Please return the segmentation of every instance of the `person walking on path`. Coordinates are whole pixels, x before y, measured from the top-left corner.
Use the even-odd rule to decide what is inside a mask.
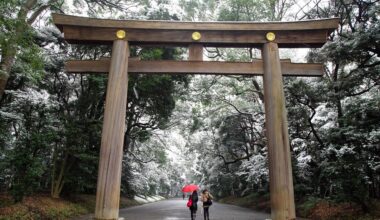
[[[189,200],[192,200],[192,204],[189,208],[191,213],[191,220],[195,220],[196,218],[197,206],[198,198],[198,194],[196,190],[190,195]]]
[[[210,220],[209,213],[209,208],[212,204],[212,200],[213,198],[212,196],[207,189],[206,189],[202,191],[201,198],[201,202],[203,202],[204,219],[205,220]]]

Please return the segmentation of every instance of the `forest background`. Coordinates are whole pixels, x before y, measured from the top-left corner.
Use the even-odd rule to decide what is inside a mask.
[[[63,205],[68,201],[74,202],[83,201],[78,195],[95,193],[99,150],[107,79],[107,75],[73,75],[64,72],[64,61],[68,59],[96,59],[109,56],[111,48],[106,46],[72,46],[67,44],[51,19],[51,12],[102,18],[194,21],[286,21],[340,17],[339,29],[329,36],[329,41],[322,49],[302,50],[280,50],[281,58],[291,58],[293,62],[324,62],[326,74],[321,78],[284,78],[285,91],[288,114],[295,192],[298,215],[319,219],[357,219],[359,215],[370,219],[379,214],[380,181],[380,3],[375,0],[177,0],[1,0],[0,8],[0,215],[39,216],[64,215],[69,216],[91,211],[92,206],[70,209],[65,213],[58,211],[51,214],[38,207],[33,199],[51,197],[50,203]],[[262,79],[258,77],[235,76],[130,75],[124,150],[122,181],[122,196],[133,199],[135,195],[161,195],[167,197],[178,196],[183,184],[193,182],[208,188],[219,200],[269,211],[269,185],[267,153],[265,136]],[[204,57],[208,60],[231,61],[250,61],[261,57],[260,51],[253,48],[238,49],[204,48]],[[131,47],[131,56],[138,56],[144,60],[174,59],[182,60],[187,58],[187,48]]]

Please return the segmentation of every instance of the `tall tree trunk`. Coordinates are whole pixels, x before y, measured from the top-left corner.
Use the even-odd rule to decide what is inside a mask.
[[[57,153],[58,155],[57,150],[58,150],[57,143],[53,150],[53,155],[52,164],[53,164],[51,176],[51,195],[54,199],[55,198],[54,195],[55,181],[57,161],[57,156],[58,158]]]
[[[13,65],[15,58],[16,54],[16,50],[17,44],[16,46],[17,40],[15,39],[10,39],[7,45],[4,45],[2,56],[3,57],[0,64],[0,99],[2,98],[10,75],[12,65]],[[21,28],[16,28],[16,31],[15,36],[20,35],[17,30]]]
[[[9,78],[9,73],[11,72],[10,70],[14,59],[14,55],[12,56],[5,56],[4,58],[4,62],[1,63],[0,76],[0,99],[2,98]]]
[[[65,183],[65,175],[68,170],[70,170],[70,169],[74,163],[74,162],[72,159],[70,162],[70,159],[68,151],[66,150],[63,160],[59,169],[59,173],[57,177],[55,174],[56,174],[57,165],[57,159],[55,159],[54,166],[54,168],[52,176],[53,177],[51,183],[52,181],[51,194],[52,198],[59,198]]]
[[[57,178],[53,178],[52,181],[51,196],[54,198],[59,198],[59,196],[63,187],[64,183],[64,176],[65,168],[67,163],[68,157],[68,153],[66,152],[60,168],[59,171],[58,177]],[[53,177],[55,177],[56,170],[53,170]],[[56,164],[58,163],[55,163],[54,167],[56,168]]]
[[[337,119],[338,127],[342,129],[343,125],[341,119],[343,116],[343,110],[341,102],[340,91],[341,93],[341,89],[342,88],[338,87],[339,78],[338,77],[340,65],[336,63],[335,68],[333,74],[333,78],[334,88],[335,98],[334,102],[337,109],[338,118]]]

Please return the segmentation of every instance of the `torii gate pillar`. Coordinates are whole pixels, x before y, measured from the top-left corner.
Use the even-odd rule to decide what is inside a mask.
[[[289,141],[288,132],[288,127],[284,96],[281,68],[279,56],[278,45],[272,42],[264,44],[262,49],[264,68],[264,74],[263,78],[264,84],[264,95],[266,122],[266,134],[268,141],[269,170],[270,180],[271,215],[273,220],[292,220],[296,218],[295,213],[293,183]]]
[[[95,214],[95,219],[99,220],[108,219],[118,219],[119,213],[120,188],[123,150],[123,144],[125,129],[125,120],[127,100],[128,82],[128,63],[129,51],[128,42],[122,39],[114,40],[111,61],[109,72],[103,125],[102,134],[99,165]],[[125,37],[125,33],[120,36]]]

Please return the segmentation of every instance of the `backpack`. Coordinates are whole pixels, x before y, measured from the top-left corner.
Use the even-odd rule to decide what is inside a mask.
[[[192,198],[190,197],[187,203],[187,207],[190,207],[188,208],[192,207],[193,201],[192,203]]]

